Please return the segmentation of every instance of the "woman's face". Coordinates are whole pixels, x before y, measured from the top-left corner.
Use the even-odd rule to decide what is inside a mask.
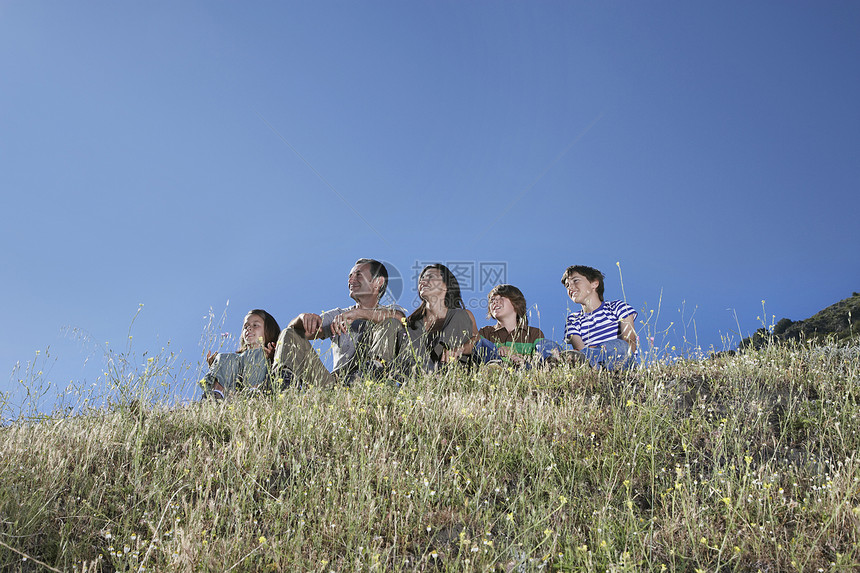
[[[259,347],[263,345],[265,332],[265,322],[263,318],[255,314],[250,314],[246,316],[243,326],[242,336],[247,346],[251,348]]]
[[[430,298],[435,298],[444,297],[447,291],[447,288],[442,276],[441,271],[435,268],[429,268],[423,272],[418,281],[418,292],[421,299],[426,301]]]

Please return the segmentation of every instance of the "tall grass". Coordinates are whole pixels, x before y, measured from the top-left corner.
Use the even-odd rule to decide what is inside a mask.
[[[0,429],[0,569],[16,571],[54,569],[84,571],[245,571],[268,570],[299,571],[537,571],[541,570],[624,571],[850,571],[860,567],[860,461],[858,457],[858,347],[772,346],[751,353],[664,365],[620,375],[567,366],[545,371],[451,371],[410,381],[399,390],[372,380],[328,392],[316,389],[167,408],[155,391],[169,374],[169,363],[155,359],[142,387],[85,413],[20,420]]]

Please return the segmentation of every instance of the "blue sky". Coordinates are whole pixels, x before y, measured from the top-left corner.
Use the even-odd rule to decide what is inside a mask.
[[[607,297],[622,298],[619,262],[627,301],[642,311],[640,321],[661,304],[661,317],[649,319],[672,345],[685,336],[709,349],[761,327],[763,299],[767,317],[802,319],[860,289],[856,217],[860,209],[860,6],[855,2],[652,2],[147,2],[2,2],[0,6],[0,191],[2,198],[3,285],[0,300],[0,392],[20,392],[13,370],[34,360],[52,384],[100,384],[105,348],[125,349],[131,324],[136,359],[169,348],[193,378],[201,360],[208,314],[226,315],[224,330],[236,336],[246,310],[265,307],[285,326],[297,313],[347,305],[346,273],[358,257],[388,260],[406,280],[400,304],[414,309],[414,265],[425,262],[456,262],[476,273],[466,294],[481,325],[487,289],[477,271],[503,262],[506,281],[519,286],[535,309],[531,322],[559,339],[570,303],[558,278],[569,264],[589,264],[607,273]]]

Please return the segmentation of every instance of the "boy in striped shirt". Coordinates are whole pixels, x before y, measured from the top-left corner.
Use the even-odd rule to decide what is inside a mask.
[[[599,270],[583,265],[569,266],[563,275],[561,281],[573,302],[580,304],[582,311],[568,315],[564,334],[565,340],[573,346],[575,350],[581,352],[592,366],[606,368],[610,370],[623,370],[633,365],[637,344],[634,322],[638,312],[622,300],[604,301],[604,276]]]

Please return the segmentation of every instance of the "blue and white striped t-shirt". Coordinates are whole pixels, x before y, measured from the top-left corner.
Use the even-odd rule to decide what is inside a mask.
[[[604,301],[597,309],[590,313],[582,311],[569,314],[567,318],[564,336],[565,341],[569,340],[570,336],[577,335],[582,339],[586,347],[603,343],[618,338],[619,322],[632,314],[634,321],[638,314],[636,310],[624,301],[616,300],[614,301]]]

